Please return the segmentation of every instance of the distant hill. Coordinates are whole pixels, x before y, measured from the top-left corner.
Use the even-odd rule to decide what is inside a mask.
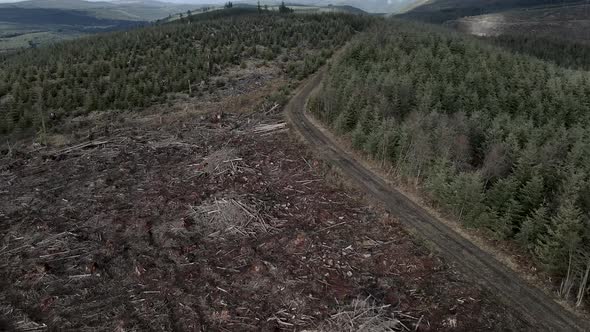
[[[77,10],[81,10],[94,8],[107,7],[116,7],[116,5],[110,2],[93,2],[77,0],[30,0],[26,1],[0,4],[0,8],[43,8]]]
[[[480,36],[521,35],[549,36],[551,37],[590,42],[590,5],[583,3],[566,4],[559,6],[547,6],[522,9],[490,14],[464,17],[454,20],[446,22],[445,24],[464,32]]]
[[[155,21],[178,13],[196,9],[199,5],[181,5],[149,0],[88,1],[76,0],[30,0],[21,2],[0,4],[0,53],[28,47],[35,47],[63,40],[75,38],[91,33],[124,29],[147,24],[151,21]]]
[[[358,14],[366,14],[367,12],[359,8],[351,6],[345,5],[341,6],[338,6],[338,8],[340,8],[348,12]]]
[[[56,9],[81,11],[90,16],[105,19],[136,21],[154,21],[177,13],[195,9],[201,7],[198,5],[174,4],[165,2],[146,0],[132,0],[128,1],[122,0],[109,2],[105,1],[98,1],[94,2],[78,0],[31,0],[14,3],[0,4],[0,10],[7,8],[36,9]]]
[[[291,4],[286,2],[287,6],[292,9],[296,12],[317,13],[325,13],[330,12],[337,13],[360,14],[369,14],[365,10],[349,5],[332,5],[334,4],[323,5],[315,4],[317,5],[295,3]],[[273,5],[268,7],[272,10],[278,10],[278,5]]]
[[[41,26],[46,25],[63,25],[81,27],[85,26],[92,27],[105,27],[128,26],[136,24],[135,22],[127,20],[106,19],[97,17],[82,11],[58,9],[34,8],[2,8],[0,11],[0,22],[21,24]]]
[[[561,38],[572,41],[590,43],[590,2],[577,0],[430,0],[398,16],[402,18],[446,25],[463,32],[479,36],[490,36],[494,37],[505,35],[555,38]]]
[[[202,8],[202,10],[196,10],[191,12],[191,18],[200,20],[207,19],[217,19],[229,16],[236,16],[246,14],[258,13],[258,5],[247,3],[238,3],[240,2],[234,4],[232,9],[227,9],[222,6],[207,6]],[[352,6],[344,5],[338,5],[318,6],[295,4],[289,4],[285,4],[296,13],[314,14],[323,13],[341,13],[359,15],[367,15],[370,14],[361,9]],[[181,13],[169,17],[159,22],[162,23],[174,22],[187,17],[186,13]],[[273,12],[279,11],[279,5],[269,4],[261,5],[263,9]]]
[[[572,4],[581,3],[581,0],[429,0],[399,16],[405,18],[435,23],[441,23],[469,16],[476,16],[486,14],[502,12],[518,9],[550,6],[559,7]]]
[[[574,69],[590,70],[590,1],[569,0],[430,0],[398,16],[406,19],[417,20],[441,24],[459,31],[485,38],[489,42],[514,52],[524,54],[554,63],[565,68]]]
[[[347,6],[360,9],[366,12],[375,13],[392,13],[397,12],[411,3],[415,2],[417,0],[292,0],[284,2],[288,5],[300,5],[318,7],[326,7],[331,6],[343,8]],[[271,5],[271,4],[276,5],[280,4],[281,0],[272,0],[264,1],[264,0],[260,3]],[[241,2],[256,3],[256,0],[247,0]],[[233,2],[239,2],[238,0]]]

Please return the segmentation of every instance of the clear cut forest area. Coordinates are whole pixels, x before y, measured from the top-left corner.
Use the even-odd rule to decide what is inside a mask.
[[[435,27],[392,20],[357,38],[331,68],[323,88],[309,106],[312,112],[336,132],[349,138],[356,149],[379,161],[393,166],[394,176],[420,187],[435,205],[469,227],[485,230],[497,239],[514,241],[539,264],[562,281],[559,294],[581,306],[586,304],[590,266],[590,72],[568,69],[531,57],[512,53],[471,37]]]
[[[316,70],[336,49],[377,21],[373,18],[341,15],[284,15],[230,10],[163,25],[83,39],[4,57],[0,71],[3,131],[0,162],[0,330],[219,331],[266,331],[289,330],[339,331],[356,329],[406,331],[458,330],[473,331],[527,329],[522,318],[407,233],[396,219],[365,201],[362,194],[342,183],[336,175],[288,132],[281,106],[304,77]]]
[[[513,310],[437,256],[385,211],[374,206],[337,176],[289,134],[281,108],[299,85],[346,45],[329,66],[323,88],[308,104],[312,113],[361,152],[390,168],[396,178],[421,188],[436,207],[470,227],[517,247],[555,279],[560,295],[579,307],[587,307],[590,258],[590,78],[587,46],[552,40],[542,52],[535,49],[545,41],[516,38],[479,39],[428,25],[359,15],[273,13],[255,9],[230,8],[137,29],[88,37],[0,56],[0,329],[217,330],[300,330],[341,331],[347,328],[438,331],[526,330],[531,327]]]

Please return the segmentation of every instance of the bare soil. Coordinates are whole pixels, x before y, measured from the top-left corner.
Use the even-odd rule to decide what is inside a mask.
[[[363,200],[363,194],[327,178],[328,166],[314,159],[312,153],[281,126],[265,126],[284,122],[280,109],[264,100],[280,83],[278,78],[240,96],[197,104],[154,108],[141,113],[94,116],[64,140],[68,145],[44,150],[30,145],[4,151],[0,164],[0,330],[217,331],[377,331],[473,331],[528,330],[527,326],[514,312],[452,268],[406,232],[397,220]]]

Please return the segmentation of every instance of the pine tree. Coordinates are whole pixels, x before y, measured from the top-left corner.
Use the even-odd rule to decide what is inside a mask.
[[[450,186],[449,182],[452,175],[451,162],[446,159],[442,158],[437,158],[433,164],[431,168],[429,173],[432,174],[426,179],[425,186],[426,190],[428,191],[436,203],[441,204],[446,204],[450,194]]]
[[[0,134],[5,134],[11,131],[12,127],[12,119],[10,118],[10,114],[8,109],[6,103],[2,102],[0,102]]]
[[[527,216],[522,224],[518,233],[516,236],[516,240],[524,247],[533,252],[541,235],[545,233],[549,224],[549,210],[545,205],[541,205]]]
[[[335,122],[335,127],[338,132],[343,134],[349,132],[356,127],[358,116],[358,111],[355,103],[353,103],[347,107],[346,110],[339,115]]]
[[[541,236],[534,251],[542,262],[550,269],[559,272],[563,272],[567,270],[569,257],[574,253],[581,240],[581,234],[583,230],[583,224],[582,213],[575,205],[575,199],[571,197],[564,197],[555,216],[552,217],[547,229],[547,233]]]
[[[506,226],[496,232],[496,233],[500,238],[507,239],[513,236],[516,231],[521,228],[522,221],[525,215],[524,209],[522,205],[515,197],[509,200],[506,210],[503,213],[502,217],[503,221],[502,224]]]
[[[363,147],[364,151],[366,152],[374,158],[377,158],[380,150],[381,152],[384,139],[386,134],[385,132],[386,128],[384,124],[383,124],[378,127],[370,131]]]
[[[284,1],[282,1],[280,6],[279,7],[279,13],[286,14],[294,12],[292,11],[294,10],[290,8],[285,5]]]
[[[352,133],[352,144],[355,149],[361,150],[365,143],[367,139],[367,137],[361,122],[358,122],[356,126]]]
[[[485,211],[484,199],[483,180],[480,173],[472,173],[464,172],[456,175],[452,178],[449,189],[450,195],[448,203],[452,208],[454,214],[461,220],[467,223],[472,224],[477,222],[477,218]]]
[[[543,177],[539,175],[539,171],[536,169],[532,171],[532,175],[528,181],[519,189],[518,197],[522,204],[524,214],[528,214],[532,210],[536,208],[543,202],[544,198],[544,182]]]
[[[513,176],[509,176],[511,177],[501,179],[494,183],[491,188],[487,191],[486,196],[486,204],[492,209],[496,211],[500,214],[502,214],[509,208],[511,204],[511,200],[514,200],[516,197],[520,186],[520,182]]]

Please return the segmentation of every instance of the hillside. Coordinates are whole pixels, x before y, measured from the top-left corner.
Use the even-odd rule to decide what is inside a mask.
[[[0,52],[13,51],[21,48],[36,47],[53,43],[58,41],[76,38],[92,33],[125,29],[136,26],[144,25],[149,21],[160,19],[179,12],[185,12],[198,6],[190,5],[177,5],[154,1],[91,2],[79,0],[31,0],[21,2],[0,4]]]
[[[1,3],[0,8],[36,8],[59,9],[82,10],[93,8],[113,8],[117,6],[114,3],[105,1],[98,1],[66,0],[25,0],[27,1],[15,2]]]
[[[342,13],[347,14],[364,15],[369,13],[359,8],[348,5],[331,5],[323,6],[315,5],[317,6],[305,5],[289,5],[288,7],[292,9],[297,13]],[[268,8],[270,8],[273,10],[278,10],[278,6],[272,6]]]
[[[318,6],[294,4],[296,5],[288,5],[287,7],[297,14],[324,14],[328,13],[337,14],[368,15],[368,13],[358,8],[346,5],[340,5]],[[205,6],[198,10],[190,11],[190,20],[224,16],[227,16],[227,10],[222,6]],[[233,4],[233,12],[249,13],[251,14],[258,13],[258,5],[239,3]],[[165,23],[174,22],[182,19],[187,20],[189,19],[189,12],[182,12],[158,21],[157,23]],[[280,5],[264,5],[261,3],[260,11],[265,12],[278,12]]]
[[[317,48],[328,52],[337,45],[341,45],[355,31],[367,24],[370,17],[337,15],[323,16],[321,20],[316,16],[298,16],[276,19],[277,14],[251,15],[252,11],[235,8],[196,16],[191,25],[174,23],[83,39],[40,49],[36,52],[24,52],[1,59],[0,78],[0,93],[3,102],[0,114],[0,134],[38,129],[41,122],[59,124],[59,119],[100,110],[125,109],[143,107],[156,103],[164,102],[175,93],[201,93],[221,83],[211,79],[227,67],[241,65],[247,58],[254,57],[270,61],[280,56],[284,59],[284,70],[293,77],[304,77],[320,65],[329,53],[314,52]],[[274,32],[265,35],[251,34],[256,30]],[[303,38],[314,31],[318,38]],[[43,90],[43,101],[39,104],[39,89]],[[286,50],[297,51],[293,55]],[[19,74],[25,69],[26,75]],[[53,121],[48,121],[51,113]],[[44,115],[39,117],[40,109]],[[235,30],[238,25],[242,30]]]
[[[291,6],[296,5],[300,5],[318,7],[338,6],[341,7],[351,6],[371,13],[391,13],[396,12],[408,4],[413,2],[415,0],[397,0],[393,1],[389,0],[293,0],[291,1],[285,1],[286,4]],[[260,3],[272,6],[277,6],[282,2],[277,0],[264,0]],[[257,1],[243,1],[254,5]]]
[[[586,1],[508,0],[482,1],[471,0],[467,1],[444,0],[430,1],[407,12],[398,16],[405,19],[418,20],[434,23],[442,24],[462,32],[486,38],[489,42],[520,53],[530,55],[572,69],[588,69],[588,55],[590,51],[590,4]]]
[[[0,23],[20,24],[26,26],[36,26],[40,27],[52,25],[56,25],[78,27],[110,27],[132,25],[133,22],[125,20],[106,19],[97,17],[81,11],[58,9],[32,8],[33,9],[23,8],[2,8],[0,11]]]
[[[544,6],[518,10],[514,10],[492,14],[465,17],[446,22],[446,24],[459,30],[464,32],[481,36],[520,35],[526,35],[540,37],[545,37],[550,36],[556,38],[562,38],[570,40],[586,41],[590,42],[590,5],[584,2],[557,6]]]
[[[174,4],[156,1],[112,1],[114,2],[100,1],[68,0],[29,0],[23,2],[0,4],[0,9],[7,8],[38,9],[56,9],[72,11],[81,11],[85,14],[102,19],[106,19],[136,21],[151,21],[163,18],[169,15],[197,8],[201,6],[196,5]]]
[[[37,9],[3,8],[0,12],[0,53],[11,52],[25,48],[34,48],[52,44],[56,42],[73,39],[95,33],[126,29],[147,24],[148,22],[100,18],[82,11],[76,11],[57,9]]]
[[[572,4],[582,3],[585,1],[575,0],[480,0],[430,0],[400,15],[403,18],[428,22],[433,23],[441,23],[469,16],[474,16],[492,13],[503,12],[516,9],[542,7],[550,7],[554,6],[558,7],[565,6]]]

